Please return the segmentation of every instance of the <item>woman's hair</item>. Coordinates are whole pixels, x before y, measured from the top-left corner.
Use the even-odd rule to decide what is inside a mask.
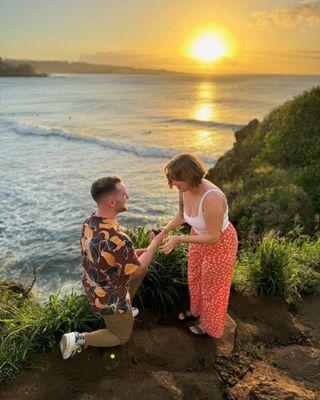
[[[167,178],[169,187],[172,188],[172,180],[175,180],[187,182],[191,187],[195,187],[199,185],[206,173],[205,166],[199,159],[192,155],[187,153],[179,154],[167,163],[164,168],[164,171]]]

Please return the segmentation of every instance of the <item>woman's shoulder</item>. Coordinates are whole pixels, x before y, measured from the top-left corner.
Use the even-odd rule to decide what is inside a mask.
[[[219,191],[223,193],[222,189],[220,188],[212,182],[206,179],[204,179],[205,185],[206,183],[205,189],[206,187],[206,191],[214,189],[214,190]]]
[[[226,207],[226,196],[222,190],[216,185],[210,182],[208,182],[212,184],[208,186],[206,193],[203,200],[203,206],[205,207],[209,204],[211,204],[216,207],[221,205],[225,211]],[[212,190],[212,192],[209,191]]]

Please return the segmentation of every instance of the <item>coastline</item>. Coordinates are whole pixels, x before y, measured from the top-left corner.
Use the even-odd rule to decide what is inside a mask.
[[[314,400],[320,389],[318,376],[320,372],[320,320],[314,313],[320,306],[320,232],[316,220],[319,205],[317,195],[305,183],[300,168],[314,178],[314,187],[318,187],[315,163],[319,161],[316,145],[313,153],[305,154],[302,147],[316,136],[317,132],[313,129],[319,118],[320,86],[304,93],[274,110],[261,123],[255,119],[236,133],[236,142],[231,150],[221,157],[209,174],[215,182],[222,183],[230,201],[231,218],[236,225],[240,238],[240,250],[234,272],[224,336],[219,342],[209,338],[192,338],[186,334],[187,325],[178,325],[176,314],[188,303],[186,274],[187,262],[186,246],[180,246],[167,256],[158,252],[149,269],[135,303],[142,310],[135,323],[134,333],[128,344],[121,348],[86,351],[68,362],[62,361],[58,349],[59,340],[64,332],[94,330],[102,326],[99,318],[91,312],[86,296],[77,291],[63,296],[48,293],[48,299],[41,304],[32,299],[32,294],[16,283],[9,285],[4,282],[0,285],[1,304],[0,313],[0,354],[1,374],[3,398],[27,399],[25,393],[30,395],[29,399],[67,397],[75,400],[79,395],[98,400],[101,386],[108,395],[127,399],[129,390],[142,400],[150,398],[150,392],[156,393],[157,399],[191,399],[196,398],[242,400],[250,398],[265,398],[266,393],[278,399],[290,396],[302,400]],[[141,227],[129,232],[137,248],[147,247],[149,234],[147,227]],[[296,218],[296,209],[301,210],[302,204],[312,215],[301,220]],[[243,207],[243,201],[255,201],[259,213],[251,206]],[[286,141],[293,139],[294,145],[289,150]],[[279,198],[279,204],[274,215],[269,211],[274,209]],[[299,126],[304,126],[304,136],[300,135]],[[245,199],[240,198],[245,187]],[[292,125],[292,114],[297,120]],[[262,193],[273,196],[263,198]],[[289,197],[294,193],[294,203]],[[292,174],[294,164],[297,173]],[[275,230],[280,222],[281,230]],[[110,380],[114,383],[110,392]],[[289,166],[283,162],[289,159]],[[251,216],[248,211],[256,211]]]

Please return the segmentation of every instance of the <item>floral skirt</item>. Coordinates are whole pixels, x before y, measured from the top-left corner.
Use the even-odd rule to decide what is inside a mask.
[[[225,320],[227,312],[233,269],[236,258],[238,247],[237,231],[229,221],[228,227],[220,234],[219,242],[212,244],[189,244],[188,269],[188,285],[190,293],[190,310],[192,315],[200,318],[200,322],[206,333],[212,337],[219,338],[223,335]],[[193,230],[191,234],[196,234]]]

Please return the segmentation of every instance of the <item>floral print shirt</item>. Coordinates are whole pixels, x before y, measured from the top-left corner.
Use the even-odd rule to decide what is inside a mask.
[[[83,272],[83,285],[93,311],[101,315],[107,315],[127,312],[130,307],[130,298],[128,293],[130,282],[130,274],[137,270],[139,266],[138,258],[133,247],[133,243],[127,235],[121,231],[119,224],[113,219],[108,219],[96,216],[94,213],[84,222],[80,241],[81,245]]]

